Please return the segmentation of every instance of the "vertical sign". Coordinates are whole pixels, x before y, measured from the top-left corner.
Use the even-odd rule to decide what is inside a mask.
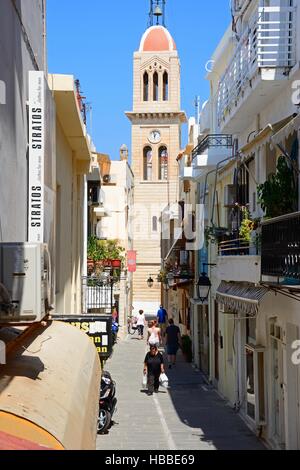
[[[30,71],[29,74],[29,177],[28,218],[28,242],[42,243],[44,240],[44,169],[45,147],[44,139],[45,111],[45,91],[44,72]]]
[[[136,271],[136,264],[137,252],[135,251],[128,251],[127,254],[127,258],[128,272],[133,273],[137,272]]]

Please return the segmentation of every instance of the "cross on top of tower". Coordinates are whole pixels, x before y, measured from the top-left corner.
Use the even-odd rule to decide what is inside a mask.
[[[149,24],[149,26],[160,25],[165,26],[165,14],[166,0],[150,0]]]

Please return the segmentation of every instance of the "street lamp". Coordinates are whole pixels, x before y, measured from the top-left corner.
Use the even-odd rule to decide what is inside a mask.
[[[152,279],[151,275],[150,275],[147,281],[147,284],[149,288],[152,288],[154,284],[154,280]]]
[[[212,287],[211,282],[208,276],[204,271],[204,268],[201,274],[197,283],[198,295],[198,297],[203,304],[208,300],[211,288]],[[216,264],[210,264],[204,263],[203,266],[216,266]]]

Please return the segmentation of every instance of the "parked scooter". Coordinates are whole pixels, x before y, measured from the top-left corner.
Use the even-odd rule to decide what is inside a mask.
[[[115,413],[116,409],[117,400],[115,396],[116,394],[116,385],[114,381],[113,381],[109,372],[103,371],[101,379],[101,388],[99,404],[99,411],[97,431],[99,434],[104,433],[110,428],[112,421],[113,414]]]

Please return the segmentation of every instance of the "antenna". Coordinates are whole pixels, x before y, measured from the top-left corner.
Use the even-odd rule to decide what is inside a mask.
[[[166,0],[150,0],[149,24],[149,26],[153,26],[155,24],[157,25],[162,24],[162,26],[165,26],[165,12]]]

